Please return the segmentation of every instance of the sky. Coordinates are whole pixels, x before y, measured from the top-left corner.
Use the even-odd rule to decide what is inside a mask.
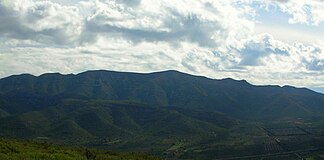
[[[324,93],[324,0],[195,0],[83,0],[0,0],[0,78],[15,74],[28,73],[38,75],[49,72],[72,73],[78,73],[88,70],[102,69],[120,71],[143,72],[151,72],[165,70],[176,70],[192,74],[218,79],[230,77],[236,79],[244,79],[255,85],[291,85],[299,87],[307,87]]]

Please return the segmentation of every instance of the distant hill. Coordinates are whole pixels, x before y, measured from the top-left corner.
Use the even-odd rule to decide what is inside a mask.
[[[324,95],[305,88],[297,88],[290,86],[254,86],[243,80],[239,81],[228,78],[228,79],[217,80],[199,76],[195,76],[175,71],[168,71],[144,74],[138,73],[118,72],[98,70],[100,71],[89,71],[75,75],[71,74],[65,75],[54,73],[37,76],[26,74],[11,76],[0,80],[0,136],[7,137],[34,139],[45,138],[49,142],[97,147],[102,147],[110,149],[141,151],[159,155],[170,156],[169,153],[175,154],[184,147],[193,148],[197,146],[216,145],[222,146],[226,154],[224,146],[231,145],[253,144],[255,140],[247,138],[252,135],[259,137],[265,136],[262,130],[256,124],[266,123],[274,121],[288,121],[316,119],[324,119]]]

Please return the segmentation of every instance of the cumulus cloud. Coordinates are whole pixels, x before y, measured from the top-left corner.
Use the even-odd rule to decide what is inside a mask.
[[[244,47],[242,48],[237,49],[238,53],[241,54],[242,59],[240,63],[242,65],[250,65],[248,66],[262,65],[263,61],[262,63],[259,59],[270,55],[273,54],[285,56],[289,56],[289,46],[284,43],[274,39],[271,35],[267,34],[263,34],[251,38],[247,40],[245,40],[244,45]]]
[[[93,8],[97,8],[95,13],[87,18],[85,34],[84,38],[87,40],[96,40],[96,37],[90,37],[105,34],[109,34],[110,36],[123,37],[130,40],[134,43],[138,43],[143,41],[156,42],[162,41],[166,42],[175,43],[182,41],[186,41],[199,44],[201,46],[214,47],[220,44],[222,44],[227,40],[235,40],[247,35],[251,30],[253,26],[253,23],[244,18],[245,12],[235,8],[228,2],[197,1],[187,0],[175,3],[170,3],[166,0],[162,0],[154,2],[146,0],[143,0],[141,5],[134,9],[122,4],[113,1],[99,2],[97,1],[91,5],[87,4]]]
[[[0,35],[6,37],[18,39],[29,40],[33,40],[38,42],[53,43],[62,44],[71,43],[77,39],[81,31],[81,19],[78,13],[78,8],[74,7],[65,7],[55,3],[48,1],[16,0],[0,0],[0,21],[3,23],[0,23]]]
[[[289,19],[289,23],[294,24],[298,23],[312,25],[317,25],[321,24],[324,20],[324,9],[323,11],[324,5],[324,1],[322,0],[266,0],[257,2],[262,3],[266,6],[272,5],[277,7],[281,9],[284,12],[290,15],[291,16]]]

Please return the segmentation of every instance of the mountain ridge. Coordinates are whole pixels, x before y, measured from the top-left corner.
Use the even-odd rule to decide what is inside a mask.
[[[208,106],[204,109],[212,109],[214,104],[224,109],[236,106],[241,106],[245,107],[255,105],[254,97],[262,97],[265,103],[272,99],[266,98],[272,96],[281,97],[286,94],[293,98],[300,96],[304,97],[311,96],[316,99],[322,99],[323,94],[318,93],[306,88],[298,88],[290,86],[271,86],[267,85],[261,86],[253,85],[244,80],[236,80],[229,78],[219,80],[201,76],[195,76],[173,70],[167,71],[148,73],[141,73],[123,72],[100,70],[95,70],[74,74],[69,74],[65,75],[57,73],[49,73],[38,76],[34,76],[26,74],[11,76],[6,78],[0,79],[0,94],[8,98],[31,96],[41,100],[48,97],[48,101],[55,101],[55,99],[70,98],[119,100],[136,101],[153,105],[166,106],[186,106],[193,107]],[[219,111],[225,112],[223,109]],[[218,111],[217,109],[212,111]]]
[[[166,70],[151,72],[135,72],[125,71],[105,70],[89,70],[84,72],[76,73],[77,74],[71,73],[63,74],[59,72],[44,73],[39,75],[35,75],[28,73],[16,74],[5,77],[0,78],[0,80],[17,77],[25,76],[36,78],[44,77],[49,76],[61,76],[65,77],[82,75],[85,74],[102,72],[107,73],[127,74],[142,75],[160,74],[177,73],[187,75],[199,78],[203,78],[211,80],[220,81],[232,81],[245,83],[258,87],[272,87],[285,88],[304,89],[324,95],[323,93],[318,92],[306,87],[298,87],[291,85],[274,85],[270,84],[266,85],[256,85],[251,83],[244,79],[234,79],[229,77],[227,78],[218,79],[212,78],[202,75],[196,75],[183,72],[176,70]]]
[[[316,122],[319,126],[324,116],[324,95],[304,88],[297,88],[289,86],[255,86],[244,80],[236,80],[229,78],[221,80],[213,79],[201,76],[196,76],[176,71],[169,71],[149,73],[144,73],[121,72],[100,70],[73,74],[64,75],[57,73],[52,73],[35,76],[27,74],[11,76],[0,80],[0,137],[8,137],[30,139],[41,139],[45,137],[46,141],[56,143],[100,147],[117,150],[148,152],[159,155],[164,154],[175,157],[179,150],[185,155],[197,154],[210,160],[204,152],[211,154],[215,157],[219,154],[233,154],[233,145],[236,153],[268,153],[260,150],[259,146],[265,144],[260,139],[267,141],[268,137],[261,128],[269,123],[275,123],[309,124],[305,122]],[[186,151],[184,148],[205,151],[200,153]],[[214,153],[209,153],[211,147]],[[252,134],[256,138],[249,138]]]

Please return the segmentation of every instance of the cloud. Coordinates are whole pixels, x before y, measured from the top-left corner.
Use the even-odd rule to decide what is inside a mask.
[[[289,23],[294,24],[299,23],[304,24],[313,25],[317,26],[324,22],[324,9],[323,11],[324,5],[324,1],[322,0],[266,0],[260,3],[265,3],[266,6],[272,5],[277,7],[281,9],[284,12],[290,15],[291,16],[288,21]]]
[[[324,60],[322,59],[314,59],[310,62],[308,62],[307,67],[307,69],[315,71],[324,71]]]
[[[81,1],[75,6],[67,6],[49,1],[41,1],[25,0],[21,1],[15,0],[11,1],[7,0],[2,0],[0,4],[1,12],[1,20],[8,22],[0,24],[0,32],[4,37],[26,40],[31,40],[48,44],[67,45],[74,44],[95,43],[99,36],[113,36],[117,38],[122,37],[131,41],[136,44],[144,41],[153,42],[157,42],[162,41],[172,43],[177,46],[179,41],[186,41],[198,44],[203,47],[216,47],[225,43],[237,43],[237,41],[251,33],[254,24],[244,16],[247,12],[244,9],[233,6],[231,2],[221,2],[206,0],[197,1],[187,0],[171,4],[165,0],[161,0],[156,3],[148,0],[136,1],[101,1],[97,0],[87,1]],[[132,8],[136,5],[136,9]]]
[[[146,41],[151,42],[157,42],[162,41],[172,43],[175,45],[179,42],[185,41],[199,44],[200,46],[207,47],[215,47],[227,40],[235,40],[241,38],[250,32],[253,27],[253,23],[248,20],[244,17],[245,12],[235,8],[229,2],[219,2],[203,1],[195,2],[191,0],[187,0],[173,4],[163,0],[153,4],[152,2],[143,0],[141,5],[137,6],[136,10],[132,9],[127,6],[113,1],[105,2],[98,2],[88,5],[92,8],[97,8],[94,15],[90,15],[87,19],[85,32],[83,38],[87,42],[95,41],[98,35],[106,34],[106,35],[125,38],[135,43]],[[236,31],[240,29],[240,33]]]
[[[262,34],[257,36],[256,36],[245,41],[244,43],[244,47],[242,48],[237,49],[237,53],[241,54],[242,59],[240,63],[240,65],[247,65],[249,66],[262,65],[263,62],[259,60],[264,57],[268,56],[272,54],[285,56],[289,56],[289,50],[290,50],[289,46],[284,43],[274,39],[271,35],[267,34]]]
[[[266,72],[280,72],[285,73],[294,72],[307,73],[320,72],[318,73],[324,72],[323,62],[324,62],[323,48],[319,45],[311,44],[313,45],[306,45],[302,43],[297,42],[293,43],[288,43],[277,40],[272,36],[268,34],[260,34],[258,35],[252,36],[247,39],[243,41],[243,46],[236,48],[232,47],[228,52],[234,52],[233,56],[234,55],[240,58],[237,64],[233,63],[232,65],[237,65],[242,67],[246,67],[253,70],[255,68],[262,69]]]
[[[141,2],[141,0],[121,0],[116,2],[120,2],[126,4],[126,5],[134,7],[134,6],[138,6]]]
[[[212,22],[202,22],[196,15],[192,15],[182,16],[178,15],[174,19],[173,25],[172,22],[166,22],[170,24],[163,24],[166,25],[170,25],[166,31],[160,30],[162,31],[151,29],[153,28],[148,29],[137,27],[139,28],[130,28],[122,26],[117,26],[113,24],[108,24],[102,23],[101,16],[103,15],[98,15],[86,23],[87,31],[96,36],[102,34],[112,35],[118,37],[123,37],[126,39],[130,40],[134,43],[137,43],[145,41],[152,42],[164,41],[165,42],[176,43],[180,41],[187,41],[197,43],[202,46],[208,46],[213,47],[216,45],[216,41],[212,39],[214,32],[218,30],[222,30],[222,28],[213,29],[213,27],[217,27],[217,24],[212,24]],[[96,39],[95,37],[90,39]]]
[[[73,43],[78,37],[81,31],[81,19],[78,13],[78,8],[74,7],[65,7],[55,3],[49,1],[15,0],[0,0],[0,21],[3,23],[0,23],[0,35],[5,37],[26,40],[33,40],[39,42],[57,44],[63,45]]]
[[[304,45],[300,43],[296,43],[295,45],[299,50],[299,51],[302,56],[301,61],[306,70],[320,72],[324,73],[324,55],[323,48],[322,48],[318,46],[304,46]]]

